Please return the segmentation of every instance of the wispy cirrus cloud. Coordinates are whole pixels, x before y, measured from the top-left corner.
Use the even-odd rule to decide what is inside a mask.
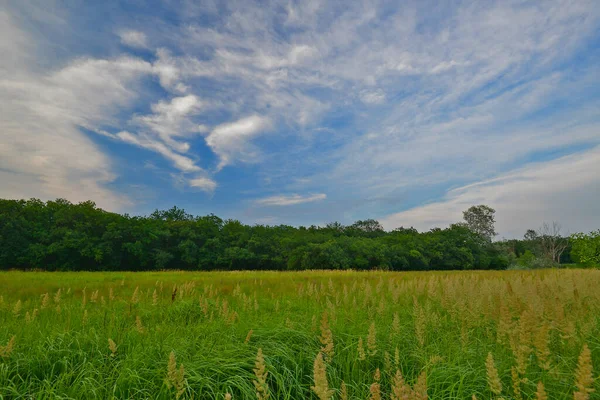
[[[4,160],[5,165],[47,180],[83,171],[102,196],[120,197],[111,185],[130,178],[124,165],[152,163],[154,176],[173,177],[178,194],[156,189],[163,197],[174,195],[201,210],[220,206],[225,213],[236,209],[232,201],[266,197],[268,193],[329,193],[327,202],[306,202],[302,214],[285,212],[285,207],[250,207],[251,218],[311,223],[390,215],[440,199],[453,188],[515,173],[540,160],[548,162],[598,146],[599,67],[597,47],[600,12],[593,0],[549,0],[541,7],[538,2],[457,2],[432,5],[427,2],[292,1],[283,6],[269,2],[228,0],[217,5],[186,3],[177,8],[166,2],[159,11],[133,5],[103,9],[109,17],[92,28],[78,21],[99,11],[91,8],[50,7],[45,3],[11,2],[1,17],[3,54],[11,54],[0,61],[0,87],[5,111],[2,128],[9,136],[7,154],[23,147],[29,165]],[[47,157],[63,169],[52,177],[36,163],[46,136],[51,141],[51,130],[35,132],[27,118],[63,134],[91,155],[86,161],[64,152]],[[70,190],[84,196],[74,185],[45,185],[47,194]],[[39,193],[42,186],[21,185],[20,190],[6,189],[7,193]],[[96,143],[82,128],[102,134],[102,143]],[[188,187],[212,193],[202,199]],[[125,163],[122,153],[133,157]]]
[[[288,195],[282,195],[272,196],[256,200],[255,204],[263,206],[290,206],[299,204],[316,202],[324,200],[327,198],[326,194],[320,193],[319,194],[303,195],[296,194]]]

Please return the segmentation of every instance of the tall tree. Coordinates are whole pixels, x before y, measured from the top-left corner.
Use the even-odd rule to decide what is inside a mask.
[[[538,236],[542,253],[544,257],[556,263],[559,263],[562,254],[568,246],[568,239],[561,237],[561,225],[553,221],[551,225],[545,222],[544,223],[538,232]]]
[[[497,234],[494,227],[495,221],[495,210],[487,205],[478,205],[471,207],[467,210],[463,212],[463,218],[468,228],[472,231],[478,234],[489,241]]]

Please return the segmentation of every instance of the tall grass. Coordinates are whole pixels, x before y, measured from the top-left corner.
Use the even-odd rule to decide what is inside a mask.
[[[390,273],[380,272],[257,272],[195,273],[171,272],[139,273],[0,273],[0,398],[15,399],[73,398],[77,399],[144,398],[173,399],[472,399],[600,399],[597,374],[600,369],[600,270],[542,270],[538,271]]]

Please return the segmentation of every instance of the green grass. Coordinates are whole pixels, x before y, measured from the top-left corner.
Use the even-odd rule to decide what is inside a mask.
[[[256,399],[253,368],[258,347],[263,349],[269,373],[268,382],[272,399],[316,399],[311,390],[314,359],[320,350],[319,329],[322,312],[328,311],[336,352],[327,367],[329,386],[338,391],[343,380],[352,399],[368,399],[375,369],[382,370],[381,388],[389,399],[396,347],[400,355],[398,367],[409,383],[414,383],[420,373],[426,372],[429,399],[470,399],[474,393],[481,399],[492,398],[486,379],[485,358],[492,351],[503,385],[503,398],[514,398],[510,371],[516,360],[510,341],[497,342],[498,322],[502,303],[509,309],[512,327],[508,333],[517,341],[521,314],[526,311],[534,315],[525,381],[520,385],[524,398],[535,398],[536,383],[542,380],[551,399],[572,399],[575,388],[574,370],[584,342],[591,348],[595,373],[600,370],[600,270],[543,270],[539,271],[391,273],[385,272],[230,272],[76,273],[0,272],[0,345],[5,346],[14,334],[16,346],[8,357],[0,358],[0,397],[6,399],[44,399],[175,398],[175,391],[164,385],[170,351],[185,368],[186,390],[181,398],[222,399],[227,391],[236,399]],[[540,325],[549,325],[550,370],[541,369],[533,340]],[[357,345],[360,336],[366,345],[370,323],[376,325],[377,353],[359,361]],[[420,344],[415,329],[419,307],[424,312],[425,342]],[[110,337],[119,347],[113,357],[107,342]],[[43,294],[49,293],[49,305],[42,310]],[[400,322],[397,332],[391,326],[396,313]],[[136,328],[136,316],[142,320],[143,333]],[[138,287],[139,303],[132,302],[132,295]],[[60,288],[62,297],[58,303],[52,298]],[[591,398],[599,398],[597,380]],[[248,344],[244,341],[250,329],[254,331]],[[158,304],[153,305],[153,292],[157,290]],[[23,309],[14,313],[19,300]],[[178,291],[172,301],[173,287]],[[38,315],[31,321],[35,308]]]

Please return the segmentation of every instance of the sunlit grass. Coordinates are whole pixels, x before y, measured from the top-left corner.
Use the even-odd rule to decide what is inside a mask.
[[[408,393],[415,398],[426,377],[427,396],[432,399],[490,399],[501,385],[503,399],[535,398],[541,381],[550,399],[572,399],[577,390],[576,371],[583,375],[587,370],[577,364],[585,344],[591,349],[593,378],[600,369],[600,270],[545,270],[541,271],[388,273],[384,272],[208,272],[82,273],[0,272],[0,346],[6,349],[14,335],[13,347],[0,358],[0,394],[5,398],[177,398],[224,399],[227,392],[235,399],[257,399],[257,351],[262,348],[269,399],[317,399],[317,393],[340,398],[343,381],[350,399],[369,399],[378,389],[387,399],[400,385],[394,378],[399,371]],[[488,354],[492,354],[500,385],[489,386]],[[587,382],[590,398],[598,398],[598,379]],[[316,363],[320,351],[326,372],[326,382]],[[313,371],[320,371],[316,392]]]

